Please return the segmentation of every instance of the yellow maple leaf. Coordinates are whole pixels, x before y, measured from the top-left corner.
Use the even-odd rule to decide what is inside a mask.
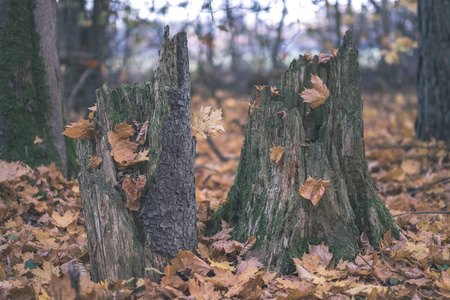
[[[211,267],[225,271],[229,270],[233,272],[236,271],[236,267],[234,267],[232,262],[225,261],[219,262],[215,262],[209,259],[207,260],[209,261]]]
[[[319,201],[322,197],[325,191],[325,190],[329,185],[329,181],[327,181],[320,179],[317,181],[310,176],[309,176],[304,185],[302,185],[299,191],[300,194],[303,198],[311,200],[312,204],[315,206],[317,205]]]
[[[33,143],[34,144],[39,144],[43,142],[43,140],[36,135],[35,139]]]
[[[277,165],[278,164],[279,164],[281,160],[284,153],[284,147],[278,146],[278,147],[276,146],[269,149],[271,150],[270,159],[271,161],[275,161]]]
[[[63,228],[65,228],[73,222],[77,220],[79,213],[80,212],[74,212],[70,210],[69,210],[65,212],[63,216],[61,216],[55,211],[53,211],[51,218],[52,223],[57,226]]]
[[[197,134],[198,134],[204,138],[207,138],[207,136],[212,136],[218,133],[225,132],[224,126],[218,124],[218,122],[222,120],[222,109],[214,110],[213,111],[212,106],[204,107],[202,106],[199,113],[192,113],[191,118],[192,126],[192,130]]]
[[[301,93],[298,94],[303,98],[304,102],[310,103],[312,108],[313,109],[314,109],[322,104],[326,101],[329,96],[329,91],[327,87],[320,78],[320,77],[315,75],[311,75],[311,80],[313,87],[312,89],[306,89]]]

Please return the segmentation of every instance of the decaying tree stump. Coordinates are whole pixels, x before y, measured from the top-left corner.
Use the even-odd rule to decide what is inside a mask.
[[[170,40],[166,28],[166,41],[161,50],[159,59],[153,82],[131,86],[124,86],[111,91],[106,85],[96,91],[97,112],[94,118],[95,140],[80,140],[78,147],[78,157],[81,168],[79,179],[91,264],[91,276],[94,281],[122,279],[145,276],[156,279],[156,274],[152,271],[144,275],[145,267],[152,267],[162,270],[168,260],[176,255],[179,250],[194,250],[197,244],[196,211],[194,177],[195,140],[191,134],[190,107],[190,79],[186,33],[179,33]],[[145,162],[119,171],[111,155],[111,145],[108,138],[116,125],[123,122],[131,125],[135,121],[141,124],[149,120],[147,140],[143,147],[149,150],[149,162]],[[147,179],[147,188],[140,202],[140,212],[134,212],[125,207],[126,198],[120,181],[128,174],[135,178],[141,174],[145,174]],[[100,169],[87,169],[92,156],[102,157]]]
[[[282,272],[291,271],[291,257],[300,257],[308,248],[308,244],[315,245],[325,242],[336,259],[355,258],[358,238],[365,231],[371,243],[377,243],[384,233],[391,229],[395,236],[398,232],[388,211],[377,194],[377,189],[370,176],[365,158],[363,132],[362,107],[358,54],[352,41],[352,33],[348,31],[336,56],[331,57],[329,62],[319,64],[317,55],[311,63],[303,55],[293,61],[282,77],[278,96],[266,88],[253,96],[253,112],[247,125],[245,139],[235,181],[228,194],[229,200],[213,217],[207,228],[210,233],[217,232],[221,218],[234,227],[234,237],[241,242],[253,235],[257,238],[255,248],[261,255],[264,262]],[[306,88],[311,88],[311,74],[319,76],[328,87],[330,95],[326,102],[308,113],[311,104],[304,103],[299,93]],[[299,189],[309,176],[316,179],[329,180],[329,186],[316,206],[299,194]],[[270,159],[270,147],[284,146],[284,154],[279,164]],[[258,109],[256,101],[260,101]]]

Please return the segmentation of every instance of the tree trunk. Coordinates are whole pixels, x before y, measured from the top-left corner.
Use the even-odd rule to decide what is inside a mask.
[[[54,162],[63,170],[62,158],[64,151],[59,152],[55,146],[55,139],[59,138],[63,129],[61,122],[59,130],[49,126],[53,120],[61,117],[61,112],[52,109],[48,83],[46,79],[50,78],[43,58],[47,56],[52,47],[42,47],[45,43],[45,37],[42,43],[36,28],[35,14],[38,12],[35,1],[28,0],[0,1],[0,16],[7,16],[0,21],[0,34],[1,38],[0,53],[0,158],[9,161],[21,160],[33,167]],[[43,140],[42,142],[34,143],[36,136]],[[53,15],[44,22],[54,22]],[[36,15],[36,20],[40,19]]]
[[[46,0],[44,1],[39,1],[39,5],[36,6],[34,13],[37,31],[40,36],[40,41],[41,55],[44,60],[46,75],[46,80],[49,90],[51,106],[51,113],[52,117],[49,120],[49,125],[51,128],[51,133],[54,137],[53,143],[58,152],[58,154],[61,159],[61,170],[66,176],[67,174],[66,150],[64,137],[61,133],[63,129],[62,104],[62,96],[61,83],[60,68],[56,43],[56,4],[55,0]]]
[[[365,231],[372,243],[377,243],[382,235],[390,229],[397,232],[390,214],[377,194],[377,189],[370,176],[365,158],[363,134],[362,108],[358,54],[352,42],[352,33],[348,31],[336,57],[331,57],[330,62],[319,64],[317,55],[311,63],[302,56],[293,61],[281,80],[280,96],[272,96],[268,88],[252,98],[260,100],[260,107],[254,109],[247,126],[245,139],[235,180],[228,195],[229,202],[219,209],[207,226],[208,233],[217,232],[221,218],[234,227],[234,237],[242,242],[253,235],[257,238],[255,249],[261,254],[264,262],[282,272],[292,271],[291,257],[300,257],[308,248],[308,244],[326,243],[336,259],[351,259],[357,254],[357,238]],[[317,74],[329,88],[331,94],[324,104],[307,113],[310,105],[303,102],[298,93],[311,86],[311,74]],[[308,176],[318,179],[329,180],[329,185],[317,206],[299,195],[300,184],[304,184]],[[284,146],[283,160],[278,164],[270,160],[270,149],[274,146]]]
[[[162,270],[170,258],[174,257],[180,250],[194,250],[197,245],[196,212],[194,173],[195,141],[191,134],[190,111],[190,81],[186,33],[180,33],[170,40],[166,31],[167,39],[161,51],[157,69],[152,83],[122,87],[111,91],[106,85],[97,91],[97,114],[94,120],[95,140],[80,140],[78,144],[78,154],[81,170],[79,177],[84,216],[86,225],[91,266],[91,276],[93,281],[123,279],[146,276],[155,279],[157,274],[152,271],[145,275],[144,267],[153,267]],[[119,182],[121,177],[111,155],[111,147],[108,141],[108,136],[116,124],[123,122],[130,124],[134,121],[144,122],[149,119],[147,144],[149,151],[149,162],[147,166],[124,170],[120,173],[133,175],[146,174],[147,184],[145,195],[141,200],[139,215],[125,207],[126,198]],[[93,155],[102,157],[102,164],[99,170],[88,170],[89,161]]]
[[[428,142],[432,137],[450,143],[450,86],[448,82],[450,75],[450,21],[449,17],[450,13],[450,1],[443,0],[427,1],[419,0],[418,5],[419,31],[419,57],[418,80],[417,95],[418,93],[418,114],[415,126],[417,138]]]

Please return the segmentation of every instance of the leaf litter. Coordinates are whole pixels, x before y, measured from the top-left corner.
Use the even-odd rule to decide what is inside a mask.
[[[310,245],[308,253],[293,259],[296,274],[282,274],[266,269],[253,247],[256,240],[253,236],[244,243],[232,240],[232,229],[223,221],[221,231],[211,237],[203,235],[204,223],[227,199],[226,194],[233,181],[240,149],[242,145],[246,111],[239,100],[230,97],[223,102],[224,122],[228,134],[214,137],[215,142],[229,159],[222,162],[210,148],[206,140],[201,139],[197,146],[196,172],[196,190],[199,221],[199,244],[196,253],[182,250],[164,270],[164,276],[159,284],[143,278],[93,283],[89,276],[90,264],[87,249],[87,241],[82,215],[78,181],[65,179],[54,164],[32,169],[20,163],[6,163],[1,160],[0,183],[0,231],[0,298],[21,299],[73,299],[76,294],[71,287],[69,273],[75,270],[80,274],[80,299],[175,299],[325,299],[336,298],[343,299],[364,298],[373,299],[422,298],[445,299],[450,297],[450,222],[448,215],[431,213],[425,214],[413,214],[420,211],[447,212],[450,189],[446,178],[450,177],[448,147],[438,142],[423,143],[414,139],[414,113],[410,104],[412,96],[395,96],[395,103],[385,94],[365,96],[365,139],[369,169],[380,191],[380,195],[392,213],[402,231],[397,241],[387,232],[377,246],[366,243],[354,261],[335,260],[326,245]],[[87,127],[82,123],[78,136],[84,139]],[[130,189],[130,205],[139,195]],[[390,109],[379,109],[380,104]]]

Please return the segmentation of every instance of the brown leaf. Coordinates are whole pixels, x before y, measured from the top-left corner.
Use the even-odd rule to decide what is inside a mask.
[[[102,157],[94,156],[90,159],[88,166],[88,169],[99,169],[100,165],[102,161]]]
[[[331,52],[332,52],[334,56],[338,56],[337,55],[339,49],[337,49],[331,48]]]
[[[304,185],[301,185],[301,187],[299,191],[300,194],[303,198],[311,200],[312,204],[315,206],[317,205],[319,201],[322,197],[325,191],[325,190],[329,185],[329,181],[327,181],[320,179],[317,181],[309,176]]]
[[[51,299],[75,299],[76,297],[76,292],[72,287],[70,278],[67,273],[63,278],[59,278],[54,274],[52,272],[51,277],[51,281],[49,287],[49,296],[54,297]]]
[[[53,224],[59,227],[64,228],[68,227],[68,225],[77,220],[79,213],[80,212],[74,212],[70,210],[67,210],[61,217],[58,212],[55,211],[52,213],[51,220]]]
[[[271,161],[275,161],[277,165],[278,164],[279,164],[283,156],[284,152],[284,147],[279,146],[275,146],[275,147],[270,148],[271,152],[270,159]]]
[[[228,32],[229,31],[226,26],[222,25],[218,26],[218,28],[222,31]]]
[[[312,62],[313,60],[313,56],[310,51],[308,51],[304,53],[304,56],[307,61]]]
[[[93,126],[93,123],[89,122],[88,120],[82,119],[81,120],[75,123],[71,123],[70,125],[66,125],[66,128],[62,134],[66,135],[70,138],[77,138],[84,139],[88,138],[90,139],[94,139],[95,137]]]
[[[421,163],[418,161],[410,159],[404,159],[401,164],[401,168],[403,172],[410,175],[419,173],[421,168]]]
[[[302,261],[301,260],[297,258],[293,258],[294,263],[296,268],[296,270],[300,279],[305,280],[309,280],[313,279],[313,278],[309,271],[305,269],[302,265]]]
[[[275,86],[271,86],[270,88],[271,92],[271,96],[276,96],[274,95],[280,96],[280,94],[276,87]]]
[[[0,160],[0,182],[12,180],[31,173],[32,169],[27,165],[21,162],[10,162],[10,163],[3,160]]]
[[[140,199],[142,195],[141,189],[146,185],[146,174],[141,174],[143,175],[139,175],[137,181],[128,175],[124,179],[122,185],[126,195],[127,200],[125,204],[125,207],[132,211],[138,211],[140,207]]]
[[[312,89],[306,89],[301,93],[298,94],[302,97],[304,102],[310,103],[312,108],[313,109],[314,109],[322,104],[326,101],[329,96],[329,91],[327,87],[320,78],[320,77],[315,75],[311,75],[311,80],[313,87]]]
[[[324,245],[324,243],[320,244],[322,245],[309,245],[309,251],[310,255],[317,255],[320,259],[320,263],[325,267],[327,267],[331,261],[333,257],[333,254],[329,252],[329,247]]]
[[[149,120],[146,120],[142,125],[136,138],[136,142],[139,144],[143,145],[145,143],[147,136],[148,128],[149,124]]]

